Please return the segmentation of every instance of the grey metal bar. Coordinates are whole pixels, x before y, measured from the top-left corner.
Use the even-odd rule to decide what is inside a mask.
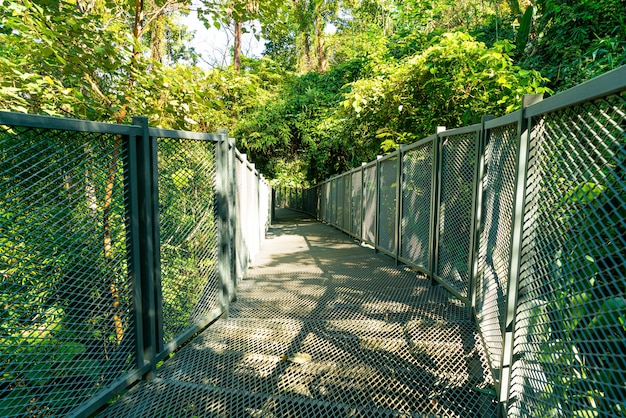
[[[154,136],[148,136],[149,165],[150,175],[148,188],[150,188],[150,207],[152,223],[151,224],[151,233],[152,249],[153,276],[152,281],[154,289],[155,328],[156,344],[155,349],[157,354],[163,350],[164,334],[163,309],[162,302],[163,298],[161,282],[161,243],[160,239],[159,186],[158,149],[158,139]],[[146,127],[148,122],[146,118]]]
[[[441,163],[441,148],[443,140],[442,134],[446,128],[440,125],[437,129],[437,133],[434,138],[433,151],[432,187],[431,194],[431,212],[430,235],[429,240],[430,246],[429,250],[430,258],[429,267],[430,271],[431,283],[434,285],[438,283],[435,279],[437,271],[438,261],[438,244],[439,234],[438,230],[439,220],[440,196],[441,188],[441,175],[440,171]]]
[[[395,255],[396,265],[398,265],[402,247],[402,234],[401,227],[402,223],[403,183],[403,147],[402,143],[397,151],[398,160],[397,164],[396,189],[396,209],[395,214],[396,218],[395,229]]]
[[[378,155],[376,160],[375,187],[375,194],[376,192],[375,201],[375,207],[376,209],[374,215],[374,236],[373,243],[376,251],[379,251],[379,238],[380,216],[380,160],[384,157]]]
[[[481,119],[481,127],[476,145],[476,152],[475,156],[476,162],[476,167],[474,181],[474,190],[471,229],[469,267],[469,287],[468,298],[470,302],[470,308],[472,311],[472,318],[476,317],[474,310],[476,305],[476,284],[478,268],[478,244],[483,221],[482,212],[482,200],[483,196],[482,183],[485,173],[485,148],[487,140],[487,132],[486,123],[494,118],[493,115],[484,115]]]
[[[401,145],[404,153],[406,153],[416,148],[418,148],[429,142],[435,141],[437,136],[436,134],[433,134],[418,141],[411,144],[405,145],[403,144]]]
[[[128,197],[125,202],[126,230],[126,236],[128,248],[128,269],[129,277],[133,284],[134,323],[133,328],[135,335],[135,339],[136,365],[138,369],[144,366],[143,337],[143,314],[141,280],[141,247],[140,249],[141,238],[139,230],[139,202],[138,198],[139,194],[137,150],[137,140],[135,135],[125,138],[124,143],[127,164],[124,175],[124,185],[125,193]]]
[[[541,101],[528,106],[525,112],[526,117],[530,117],[555,111],[564,108],[569,107],[611,94],[620,92],[626,89],[626,65],[618,68],[586,82]]]
[[[500,405],[500,416],[506,416],[506,410],[509,399],[511,380],[511,368],[513,361],[513,352],[515,312],[517,306],[521,251],[522,253],[523,224],[530,138],[531,118],[527,116],[526,111],[527,107],[542,100],[540,95],[526,95],[522,100],[522,109],[518,126],[518,136],[520,143],[518,150],[516,173],[511,242],[510,263],[508,282],[506,311],[505,315],[502,356],[500,373],[496,388]]]
[[[227,178],[228,184],[228,194],[227,198],[229,207],[229,228],[230,250],[230,260],[231,266],[230,268],[232,284],[232,292],[229,296],[231,301],[236,300],[237,284],[238,278],[236,272],[237,271],[236,264],[237,257],[236,238],[236,234],[240,233],[237,228],[237,212],[235,209],[235,201],[237,198],[236,170],[235,166],[236,160],[236,143],[234,138],[228,138],[228,151],[227,155],[228,159],[228,170],[229,174]],[[260,211],[258,209],[255,215],[258,219]]]
[[[217,169],[216,190],[218,210],[218,280],[219,284],[218,299],[218,305],[226,318],[228,316],[229,306],[232,292],[231,285],[231,273],[230,269],[231,265],[230,257],[231,255],[229,229],[230,229],[229,216],[230,216],[228,198],[229,191],[228,142],[228,134],[222,131],[219,135],[219,141],[217,147]]]
[[[194,140],[204,140],[209,141],[218,142],[218,135],[210,133],[195,132],[189,131],[184,131],[167,129],[150,127],[152,128],[149,128],[150,136],[165,138],[185,139]]]
[[[463,127],[456,128],[439,132],[439,135],[442,137],[454,136],[458,135],[462,135],[467,133],[471,133],[479,131],[481,128],[481,124],[473,124],[475,125],[471,125]]]
[[[69,416],[73,418],[77,418],[90,417],[113,398],[121,393],[133,384],[141,379],[142,375],[146,374],[150,366],[146,365],[140,369],[133,371],[122,377],[112,384],[110,384],[106,391],[99,392],[89,399],[89,401],[82,407],[75,411]]]
[[[155,265],[158,261],[154,259],[156,250],[155,244],[158,248],[158,242],[154,243],[154,225],[153,190],[154,182],[152,170],[151,151],[151,140],[148,129],[148,119],[144,117],[134,117],[133,123],[143,127],[141,134],[137,136],[137,166],[138,184],[137,195],[139,210],[139,234],[141,238],[139,242],[141,281],[143,345],[143,361],[150,365],[149,371],[143,377],[148,380],[153,379],[156,368],[155,358],[157,349],[157,316],[155,296]]]
[[[513,112],[497,118],[488,120],[484,122],[484,129],[490,129],[502,126],[513,124],[518,122],[520,118],[521,109]]]
[[[97,122],[39,115],[34,115],[0,111],[0,124],[33,128],[53,129],[58,130],[86,132],[91,132],[126,135],[139,135],[144,127],[136,125],[127,125]]]

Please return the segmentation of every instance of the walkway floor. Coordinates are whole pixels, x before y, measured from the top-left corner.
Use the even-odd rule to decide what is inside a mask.
[[[485,356],[480,348],[475,327],[462,305],[441,288],[407,268],[395,266],[394,260],[363,247],[335,229],[291,211],[282,210],[261,251],[238,290],[238,300],[232,305],[229,318],[215,323],[177,353],[159,369],[155,381],[140,383],[100,415],[112,417],[439,417],[489,417],[495,415],[491,396],[485,393],[491,384]]]

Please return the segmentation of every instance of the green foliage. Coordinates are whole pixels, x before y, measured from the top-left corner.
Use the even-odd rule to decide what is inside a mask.
[[[538,69],[551,80],[551,89],[560,90],[567,89],[626,63],[626,21],[624,13],[624,3],[620,0],[608,0],[600,2],[589,0],[573,2],[562,0],[543,0],[538,3],[539,18],[531,36],[531,42],[520,62],[523,67]]]
[[[453,127],[479,122],[482,115],[491,114],[498,116],[509,112],[520,106],[522,94],[546,92],[542,85],[545,81],[538,72],[525,70],[513,65],[511,55],[514,46],[504,40],[490,48],[461,32],[445,34],[438,38],[423,52],[400,63],[386,65],[376,77],[355,81],[343,104],[344,116],[346,120],[346,135],[350,136],[353,142],[360,141],[372,152],[376,152],[382,142],[387,149],[393,149],[393,143],[412,142],[435,132],[438,125]]]
[[[517,34],[516,41],[516,48],[518,52],[523,52],[524,49],[527,43],[530,32],[534,10],[533,6],[529,6],[524,13],[522,18],[520,22],[520,26]]]

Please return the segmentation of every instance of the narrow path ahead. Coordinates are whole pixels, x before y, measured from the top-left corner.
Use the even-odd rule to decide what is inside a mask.
[[[218,321],[177,353],[159,369],[156,380],[139,384],[100,415],[114,417],[342,417],[433,416],[489,417],[495,415],[491,396],[485,393],[491,383],[487,366],[474,326],[462,305],[441,288],[432,286],[429,280],[404,267],[396,267],[394,260],[359,245],[337,230],[291,211],[280,210],[262,250],[239,287],[237,300],[232,306],[228,319]]]

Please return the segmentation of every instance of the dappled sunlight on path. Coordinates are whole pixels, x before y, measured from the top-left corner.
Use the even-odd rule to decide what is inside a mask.
[[[315,417],[432,416],[489,417],[495,411],[489,391],[491,383],[485,356],[480,347],[475,327],[462,303],[454,299],[443,288],[431,286],[431,281],[404,267],[397,267],[392,259],[361,246],[336,230],[295,212],[279,209],[278,217],[260,253],[239,286],[237,301],[231,305],[229,318],[217,321],[177,353],[159,369],[155,380],[141,383],[103,412],[101,416],[188,417]]]

